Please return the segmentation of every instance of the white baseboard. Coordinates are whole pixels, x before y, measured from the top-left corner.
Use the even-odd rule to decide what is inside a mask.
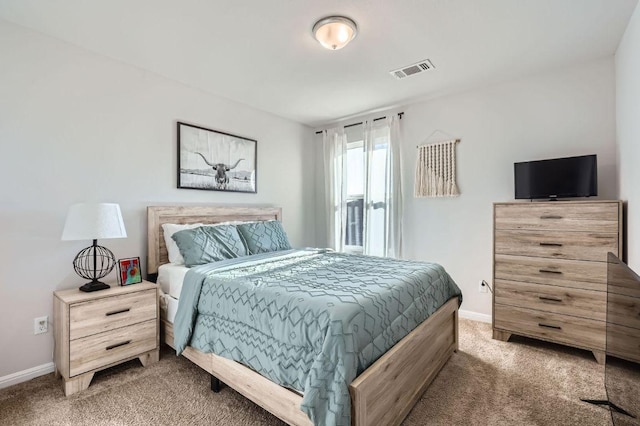
[[[45,364],[7,375],[0,378],[0,389],[4,388],[20,383],[25,382],[34,378],[47,374],[54,372],[54,362],[50,362]]]
[[[483,314],[471,311],[463,310],[459,310],[459,317],[487,323],[492,323],[492,316],[487,314]]]

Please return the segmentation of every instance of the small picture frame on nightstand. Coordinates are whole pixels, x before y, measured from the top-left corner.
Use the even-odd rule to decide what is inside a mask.
[[[142,278],[140,264],[140,257],[131,257],[133,258],[118,259],[118,281],[119,285],[123,286],[140,283],[142,282]]]

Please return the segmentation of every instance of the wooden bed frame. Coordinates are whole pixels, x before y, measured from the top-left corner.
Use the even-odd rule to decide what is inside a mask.
[[[400,424],[450,357],[458,348],[458,299],[450,300],[380,358],[352,382],[349,387],[352,405],[352,425],[396,425]],[[212,389],[214,380],[218,379],[285,422],[292,425],[312,425],[311,420],[300,409],[302,396],[272,382],[244,365],[211,353],[203,353],[191,347],[187,347],[182,355],[212,375]],[[159,265],[169,262],[161,224],[166,223],[217,223],[230,221],[281,220],[281,209],[272,207],[155,206],[148,208],[148,272],[151,277],[157,274]],[[173,325],[163,319],[161,323],[161,339],[173,348]]]

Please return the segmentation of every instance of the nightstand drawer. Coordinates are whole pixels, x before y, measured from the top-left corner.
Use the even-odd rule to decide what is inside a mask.
[[[606,337],[606,323],[602,321],[597,321],[578,317],[562,315],[503,305],[495,303],[494,328],[502,330],[506,330],[518,334],[571,345],[593,350],[604,350]]]
[[[515,306],[566,315],[570,315],[602,321],[606,321],[606,306],[607,296],[606,292],[563,287],[502,280],[496,280],[494,286],[496,304]]]
[[[75,340],[70,342],[70,373],[71,377],[106,366],[157,348],[157,321],[153,319],[145,322],[90,336]]]
[[[529,203],[497,204],[495,208],[495,229],[519,229],[542,230],[577,231],[619,233],[619,214],[617,202],[605,203],[589,203],[571,204],[559,202],[555,203],[550,202],[544,203],[540,202],[535,204]]]
[[[608,252],[618,253],[618,239],[615,233],[564,232],[505,230],[495,230],[495,253],[526,256],[565,259],[584,260],[606,262]]]
[[[156,296],[158,292],[154,289],[142,291],[75,304],[70,306],[70,322],[69,327],[70,341],[91,335],[156,318],[157,313]]]
[[[607,273],[607,262],[595,262],[519,256],[496,254],[495,259],[494,273],[495,279],[502,279],[514,281],[526,282],[602,291],[606,291]]]

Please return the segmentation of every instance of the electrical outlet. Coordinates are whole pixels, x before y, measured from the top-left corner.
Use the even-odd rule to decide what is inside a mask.
[[[34,334],[40,334],[47,333],[48,331],[48,316],[42,316],[44,317],[39,317],[34,319]]]
[[[479,292],[482,293],[487,293],[488,291],[488,284],[484,281],[486,280],[480,280],[479,283]]]

